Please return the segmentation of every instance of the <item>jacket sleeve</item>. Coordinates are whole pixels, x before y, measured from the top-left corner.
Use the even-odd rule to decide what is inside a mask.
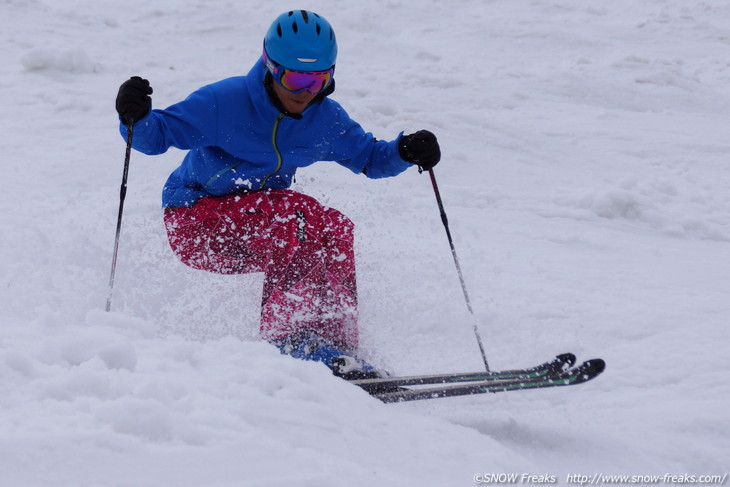
[[[164,153],[171,147],[185,150],[212,145],[216,145],[218,125],[218,113],[215,92],[211,87],[207,86],[200,89],[190,95],[183,101],[173,105],[164,110],[151,110],[148,115],[134,124],[133,148],[148,155],[155,155]],[[126,138],[127,127],[120,122],[120,133]]]
[[[396,176],[413,165],[401,159],[398,149],[398,143],[402,133],[393,141],[387,141],[377,140],[372,133],[366,133],[360,125],[349,117],[343,108],[337,105],[334,131],[335,135],[331,145],[331,159],[356,173],[362,173],[373,179]]]

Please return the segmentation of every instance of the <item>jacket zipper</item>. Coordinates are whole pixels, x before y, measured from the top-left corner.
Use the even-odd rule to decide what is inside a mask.
[[[277,137],[278,129],[280,122],[284,116],[284,113],[279,113],[273,127],[272,134],[272,143],[277,159],[277,164],[276,169],[265,177],[260,185],[259,190],[263,189],[268,180],[282,168],[283,159],[277,144]]]

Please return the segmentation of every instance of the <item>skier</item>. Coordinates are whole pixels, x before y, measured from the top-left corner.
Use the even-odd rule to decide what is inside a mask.
[[[122,84],[115,101],[123,137],[129,124],[133,125],[133,148],[148,155],[163,154],[170,146],[188,151],[180,166],[170,174],[162,193],[164,220],[171,247],[182,262],[194,268],[225,274],[264,272],[260,328],[261,337],[293,357],[324,362],[337,375],[349,378],[377,377],[382,374],[358,357],[357,294],[353,245],[353,224],[344,214],[290,188],[296,170],[319,161],[332,161],[368,178],[394,177],[415,164],[428,171],[441,160],[437,138],[426,129],[385,142],[364,131],[332,98],[337,47],[334,31],[326,19],[309,10],[283,12],[272,24],[264,38],[263,53],[246,76],[232,77],[203,87],[169,108],[152,110],[150,82],[136,75]]]

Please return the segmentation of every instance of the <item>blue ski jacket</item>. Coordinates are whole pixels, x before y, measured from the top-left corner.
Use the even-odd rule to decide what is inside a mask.
[[[309,106],[298,119],[284,114],[273,104],[264,85],[266,69],[260,58],[247,75],[229,78],[201,88],[182,101],[163,110],[152,110],[134,126],[133,148],[146,154],[153,155],[164,153],[171,147],[189,151],[180,165],[169,177],[163,189],[162,202],[164,207],[190,206],[204,196],[222,196],[242,191],[290,187],[297,168],[308,166],[318,161],[333,161],[357,173],[364,173],[369,179],[396,176],[412,165],[402,159],[398,151],[398,139],[389,142],[377,140],[350,117],[338,103],[328,98]],[[126,138],[127,127],[120,123],[120,133]]]

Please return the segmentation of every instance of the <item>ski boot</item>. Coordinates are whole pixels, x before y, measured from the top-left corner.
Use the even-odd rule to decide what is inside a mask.
[[[378,370],[357,356],[351,351],[336,346],[311,332],[299,332],[271,342],[283,353],[299,359],[322,362],[332,370],[333,374],[346,380],[374,379],[388,377],[387,373]]]

